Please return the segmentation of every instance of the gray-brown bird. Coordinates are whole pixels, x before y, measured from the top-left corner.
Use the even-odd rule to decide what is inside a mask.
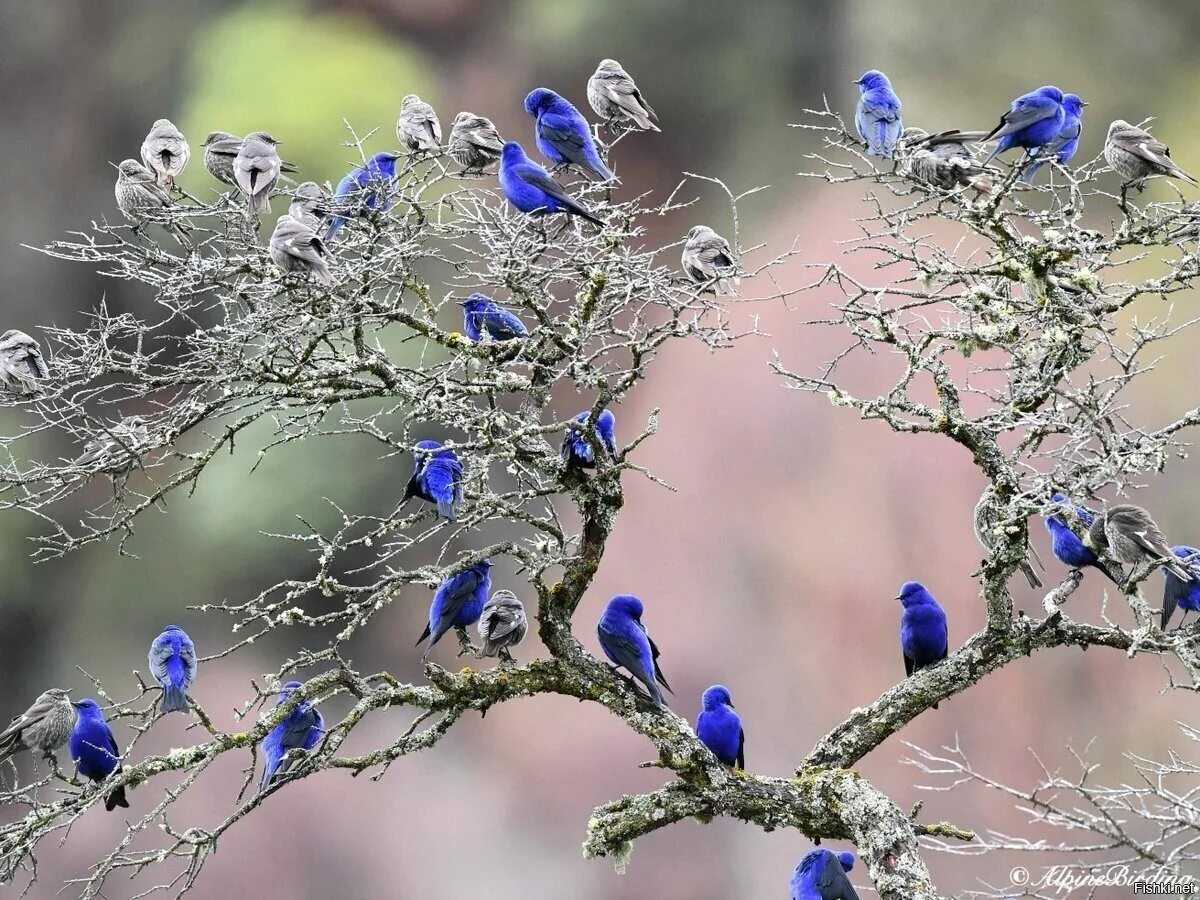
[[[661,131],[655,123],[657,116],[642,95],[633,79],[615,59],[603,59],[587,83],[587,94],[589,103],[598,116],[610,124],[621,122],[630,123],[643,130]]]
[[[145,421],[141,416],[134,415],[127,417],[101,433],[86,444],[83,454],[74,461],[75,466],[90,467],[98,471],[120,474],[132,470],[141,452],[149,442],[149,431]]]
[[[715,285],[716,293],[723,294],[736,293],[736,287],[741,282],[729,242],[708,226],[697,225],[690,230],[682,252],[681,263],[684,271],[693,281],[711,291]]]
[[[314,229],[318,229],[329,214],[332,204],[332,200],[321,186],[314,182],[309,181],[298,185],[291,194],[292,198],[287,213],[292,218],[309,226]]]
[[[450,133],[447,146],[447,154],[465,170],[473,172],[481,172],[487,167],[499,161],[501,157],[504,143],[492,121],[464,110],[455,117]]]
[[[478,630],[482,643],[476,657],[498,657],[500,652],[518,644],[525,638],[528,627],[526,613],[522,603],[510,590],[497,590],[484,606],[478,624]]]
[[[76,722],[76,711],[65,689],[52,688],[42,693],[26,711],[13,719],[9,726],[0,733],[0,762],[7,760],[17,753],[26,750],[39,750],[43,757],[53,758],[55,751],[63,746],[69,738]]]
[[[212,176],[223,183],[233,187],[238,187],[234,172],[234,162],[243,142],[242,138],[227,132],[215,131],[209,134],[201,145],[204,149],[203,163],[206,169]]]
[[[269,252],[273,261],[285,273],[296,272],[313,276],[321,284],[328,287],[335,283],[329,268],[329,254],[323,241],[312,227],[304,222],[286,214],[279,218],[269,242]]]
[[[1198,186],[1196,179],[1176,165],[1170,156],[1169,148],[1144,129],[1118,119],[1110,124],[1104,148],[1104,155],[1107,162],[1121,177],[1125,185],[1141,189],[1148,178],[1158,175],[1181,179],[1194,186]]]
[[[49,376],[49,370],[41,352],[39,343],[29,335],[19,330],[11,329],[0,335],[0,385],[12,393],[24,396],[32,396],[41,392],[42,384]]]
[[[1145,509],[1131,504],[1122,504],[1106,509],[1098,514],[1090,527],[1086,542],[1094,552],[1131,566],[1146,562],[1160,562],[1163,568],[1184,582],[1191,581],[1191,575],[1178,561],[1161,531]]]
[[[155,173],[158,184],[168,189],[174,185],[175,178],[183,171],[190,157],[190,149],[184,136],[174,124],[166,119],[160,119],[155,122],[141,145],[140,154],[145,166]]]
[[[438,117],[433,107],[414,94],[408,94],[403,99],[396,127],[397,136],[402,146],[412,153],[425,153],[436,154],[441,150],[442,131]]]
[[[989,486],[983,492],[974,510],[973,527],[976,539],[985,550],[992,551],[998,536],[995,531],[999,523],[995,505],[993,488]],[[1026,558],[1017,566],[1033,589],[1041,588],[1043,583],[1030,561],[1035,562],[1044,572],[1045,566],[1032,545],[1027,543]]]
[[[278,142],[268,132],[253,132],[244,139],[233,163],[233,172],[237,187],[247,196],[247,209],[252,216],[271,211],[269,197],[276,184],[282,169],[282,161],[276,149]]]
[[[189,229],[186,223],[173,217],[172,213],[179,209],[165,188],[158,184],[154,173],[136,160],[126,159],[119,164],[117,180],[115,186],[115,197],[118,208],[127,219],[134,223],[136,232],[147,223],[159,223],[185,245],[189,245],[186,235]]]

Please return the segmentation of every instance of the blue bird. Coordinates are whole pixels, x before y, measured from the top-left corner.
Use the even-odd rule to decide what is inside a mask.
[[[400,154],[385,151],[377,153],[364,164],[356,167],[340,180],[334,192],[334,206],[348,214],[334,216],[325,232],[324,241],[331,241],[350,216],[359,214],[363,209],[371,211],[388,209],[391,203],[392,182],[396,174],[396,164]]]
[[[721,685],[713,685],[702,693],[702,707],[695,724],[695,730],[698,738],[723,764],[741,769],[745,769],[744,752],[744,734],[739,716],[734,710],[729,690]]]
[[[438,441],[424,440],[417,443],[414,448],[414,469],[401,502],[406,502],[414,496],[435,504],[439,514],[453,522],[456,518],[456,511],[462,500],[463,465],[453,449],[443,447]]]
[[[428,643],[422,656],[423,661],[430,651],[446,632],[452,628],[465,628],[478,622],[488,598],[491,586],[490,561],[486,559],[448,577],[438,586],[431,603],[428,622],[415,647],[428,639]]]
[[[181,711],[186,712],[188,708],[186,693],[195,679],[197,668],[197,660],[193,642],[183,630],[175,625],[167,625],[162,633],[152,642],[148,656],[149,670],[152,676],[163,689],[159,704],[159,712]]]
[[[930,667],[948,656],[948,630],[945,612],[935,599],[923,585],[910,580],[902,585],[898,599],[904,607],[901,619],[900,638],[907,677],[922,669]],[[937,710],[937,703],[932,707]]]
[[[1062,517],[1057,515],[1050,515],[1045,518],[1045,525],[1050,535],[1052,552],[1056,558],[1071,568],[1078,569],[1093,566],[1120,587],[1120,582],[1113,578],[1106,569],[1099,564],[1098,557],[1070,528]],[[1071,504],[1074,508],[1075,514],[1084,525],[1090,528],[1096,517],[1095,511],[1077,504]],[[1062,494],[1055,491],[1051,498],[1053,502],[1065,505],[1071,502]],[[1118,565],[1118,575],[1124,577]]]
[[[94,699],[85,698],[72,704],[77,712],[76,722],[69,739],[69,751],[79,774],[94,782],[101,782],[112,773],[121,771],[119,750],[113,734],[106,721],[103,713]],[[124,784],[110,792],[105,799],[105,810],[111,811],[118,806],[128,808]]]
[[[853,869],[855,858],[853,853],[846,851],[836,854],[829,850],[819,848],[811,851],[804,856],[794,871],[790,883],[790,900],[858,900],[858,896],[846,874]]]
[[[598,639],[603,651],[616,668],[624,667],[635,678],[645,685],[654,703],[661,708],[667,705],[658,685],[673,693],[658,664],[659,650],[649,636],[641,620],[644,610],[643,602],[634,595],[616,595],[608,602],[597,626]]]
[[[1164,581],[1164,595],[1160,627],[1165,631],[1168,623],[1177,606],[1183,608],[1184,612],[1179,628],[1186,620],[1189,611],[1200,611],[1200,549],[1186,545],[1181,545],[1170,548],[1174,555],[1184,562],[1185,569],[1199,576],[1189,581],[1184,581],[1163,567]]]
[[[528,337],[528,330],[519,317],[484,294],[476,292],[460,303],[464,311],[464,330],[469,339],[477,343],[485,332],[492,341],[504,341]]]
[[[301,700],[293,710],[267,733],[260,746],[263,753],[265,766],[259,789],[259,794],[278,781],[292,767],[294,760],[288,756],[289,751],[296,749],[310,750],[316,745],[324,730],[324,721],[320,712],[306,700]],[[284,685],[280,693],[276,708],[283,704],[302,686],[300,682],[292,681]]]
[[[519,211],[535,216],[557,213],[561,212],[582,217],[603,229],[604,223],[566,193],[563,188],[552,179],[544,168],[528,158],[520,144],[511,140],[504,145],[498,174],[499,184],[507,200]]]
[[[1069,93],[1063,97],[1064,122],[1055,138],[1047,144],[1044,150],[1026,168],[1020,177],[1021,182],[1032,183],[1037,172],[1049,158],[1053,157],[1061,164],[1066,164],[1076,153],[1082,128],[1082,110],[1088,104],[1075,94]]]
[[[528,94],[524,101],[525,112],[535,119],[535,142],[542,155],[557,165],[573,165],[602,181],[614,180],[615,176],[600,156],[587,121],[575,106],[561,96],[546,88],[537,88]]]
[[[984,142],[995,140],[998,144],[985,162],[985,166],[999,154],[1015,147],[1025,148],[1030,157],[1055,140],[1063,127],[1065,116],[1063,105],[1064,95],[1059,88],[1052,86],[1043,86],[1014,100],[995,128],[983,137]]]
[[[866,145],[868,154],[892,159],[895,146],[903,130],[901,115],[902,103],[894,91],[887,76],[878,70],[869,70],[854,82],[861,88],[855,112],[855,122],[858,133]]]
[[[566,430],[561,447],[561,455],[568,465],[584,469],[595,468],[595,457],[592,444],[583,428],[572,426]],[[617,451],[615,441],[615,415],[609,410],[605,409],[600,412],[595,421],[595,429],[600,442],[611,458],[615,459]],[[581,425],[587,422],[592,411],[588,410],[577,415],[573,420]]]

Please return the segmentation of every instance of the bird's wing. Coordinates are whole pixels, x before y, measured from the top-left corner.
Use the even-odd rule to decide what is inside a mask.
[[[914,669],[914,662],[907,654],[903,654],[904,664],[905,665],[906,677],[912,676]]]
[[[655,679],[668,691],[673,694],[673,691],[666,680],[659,665],[658,660],[660,652],[653,640],[647,635],[647,639],[649,642],[653,663]]]
[[[579,206],[543,169],[532,164],[520,164],[512,167],[512,171],[515,176],[526,183],[538,188],[551,197],[566,205],[573,207]]]
[[[644,672],[642,664],[642,646],[631,635],[621,632],[614,631],[600,626],[599,630],[605,650],[618,665],[622,666],[639,677],[643,676],[650,677],[652,673]]]
[[[585,145],[585,137],[577,129],[571,118],[552,113],[543,113],[538,120],[538,127],[544,138],[554,144],[557,149],[568,159],[583,158],[583,149]]]
[[[522,617],[515,612],[496,607],[488,629],[489,636],[494,640],[505,637],[513,632],[519,625]]]
[[[846,875],[837,856],[832,853],[823,854],[824,862],[821,870],[817,876],[816,882],[821,897],[830,900],[858,900],[858,896]]]
[[[635,120],[645,116],[655,117],[654,111],[645,100],[634,82],[630,79],[615,73],[603,76],[600,80],[600,88],[609,98],[615,104],[630,114]]]
[[[869,92],[861,96],[863,109],[877,119],[890,122],[896,121],[900,114],[900,107],[893,96],[874,92]]]
[[[236,156],[240,150],[243,142],[241,138],[232,137],[214,141],[208,145],[206,149],[220,155]]]
[[[744,729],[739,728],[739,744],[735,762],[737,768],[744,770],[745,768],[745,759],[744,750],[745,738]]]
[[[197,669],[197,660],[194,645],[189,639],[181,643],[180,650],[180,658],[184,665],[187,681],[190,682],[194,680]]]
[[[154,641],[149,654],[149,665],[150,671],[155,680],[161,682],[167,677],[166,665],[174,654],[170,640],[161,636]]]
[[[1172,168],[1174,164],[1170,157],[1170,152],[1166,145],[1156,139],[1147,131],[1140,129],[1132,129],[1120,132],[1113,137],[1113,142],[1126,151],[1162,167]]]

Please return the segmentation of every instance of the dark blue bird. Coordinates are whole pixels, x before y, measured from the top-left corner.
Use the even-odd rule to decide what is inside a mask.
[[[983,165],[988,164],[995,156],[1014,147],[1025,148],[1031,157],[1056,139],[1064,123],[1065,113],[1063,106],[1064,95],[1059,88],[1052,86],[1043,86],[1014,100],[995,128],[984,137],[983,142],[997,140],[997,145]]]
[[[1046,145],[1044,150],[1025,169],[1020,178],[1024,183],[1032,183],[1037,172],[1050,158],[1054,158],[1061,164],[1067,163],[1076,153],[1082,129],[1082,110],[1088,104],[1075,94],[1069,93],[1063,97],[1064,121],[1056,137]]]
[[[462,499],[463,466],[453,449],[443,447],[438,441],[424,440],[417,443],[414,448],[414,470],[406,487],[402,503],[415,496],[435,504],[439,514],[453,522],[456,518],[456,510]]]
[[[101,782],[114,771],[121,771],[119,750],[113,734],[106,721],[103,713],[94,699],[86,698],[73,703],[77,713],[76,722],[69,739],[69,751],[79,774],[94,782]],[[123,784],[110,792],[105,799],[105,809],[111,811],[117,807],[129,808]]]
[[[259,789],[260,793],[282,778],[295,762],[291,757],[286,758],[290,750],[299,749],[309,751],[316,745],[324,730],[324,722],[321,713],[306,700],[301,700],[293,710],[267,733],[261,744],[265,766]],[[276,708],[286,702],[302,686],[299,682],[294,681],[286,683],[280,693]]]
[[[702,707],[694,726],[698,738],[723,764],[744,770],[744,734],[739,716],[734,709],[728,689],[721,685],[713,685],[702,693]]]
[[[805,855],[795,869],[790,882],[790,900],[858,900],[858,896],[846,875],[854,867],[855,855],[847,850],[835,855],[831,850],[817,848]]]
[[[573,165],[602,181],[611,181],[616,177],[601,158],[587,121],[575,106],[561,96],[546,88],[536,88],[525,97],[525,112],[535,119],[535,138],[537,146],[542,155],[557,165]]]
[[[350,216],[360,214],[364,210],[371,211],[388,209],[391,203],[392,183],[396,174],[396,162],[400,155],[391,151],[378,152],[364,164],[356,167],[340,180],[334,192],[334,206],[347,214],[334,216],[325,232],[324,241],[331,241]]]
[[[477,343],[485,332],[492,341],[504,341],[528,337],[528,330],[519,317],[484,294],[475,291],[461,305],[464,311],[464,328],[466,336]]]
[[[911,581],[903,584],[898,599],[903,605],[900,632],[900,638],[907,677],[917,671],[934,665],[948,656],[948,636],[947,619],[943,609],[925,587],[917,582]]]
[[[490,560],[484,560],[448,577],[438,586],[431,603],[428,622],[416,645],[428,639],[428,643],[422,655],[422,660],[450,628],[465,628],[478,622],[489,595],[491,585]]]
[[[1070,528],[1062,517],[1057,515],[1046,516],[1045,524],[1051,538],[1051,547],[1053,555],[1066,565],[1078,570],[1092,565],[1119,586],[1120,582],[1114,579],[1104,567],[1100,566],[1096,555]],[[1077,518],[1089,529],[1096,517],[1096,513],[1087,507],[1072,503]],[[1056,492],[1050,497],[1054,503],[1065,505],[1070,503],[1063,494]],[[1123,577],[1118,565],[1118,574]]]
[[[1189,581],[1184,581],[1163,567],[1164,580],[1164,594],[1160,628],[1165,631],[1169,621],[1177,606],[1184,610],[1183,618],[1180,623],[1180,628],[1185,623],[1189,611],[1200,611],[1200,549],[1186,545],[1181,545],[1170,548],[1174,555],[1184,562],[1184,567],[1198,576]]]
[[[183,630],[175,625],[167,625],[163,632],[153,641],[148,654],[149,672],[162,689],[159,705],[160,712],[181,711],[186,712],[188,708],[186,693],[195,679],[197,668],[197,660],[193,642]]]
[[[592,444],[585,429],[571,425],[565,433],[561,448],[562,457],[569,465],[581,468],[595,468],[595,456]],[[595,429],[601,443],[611,458],[615,458],[617,451],[615,441],[615,416],[609,409],[603,409],[596,418]],[[592,412],[588,410],[577,415],[573,420],[583,426]]]
[[[903,130],[901,115],[902,104],[886,75],[877,70],[868,70],[855,83],[861,88],[855,114],[855,122],[859,135],[867,146],[868,154],[889,158],[893,157],[895,145]]]
[[[498,174],[499,184],[507,200],[519,211],[535,216],[557,213],[561,212],[582,217],[603,229],[604,222],[592,214],[581,204],[566,193],[563,188],[552,179],[544,168],[528,158],[520,144],[511,140],[504,145]]]
[[[673,693],[658,664],[659,650],[649,637],[641,620],[644,609],[642,601],[634,595],[616,595],[608,602],[597,627],[598,639],[604,653],[617,668],[624,667],[635,678],[644,684],[655,704],[663,708],[667,705],[659,686]]]

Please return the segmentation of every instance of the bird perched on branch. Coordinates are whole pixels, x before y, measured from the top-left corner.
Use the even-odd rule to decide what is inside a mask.
[[[395,132],[401,145],[411,153],[418,154],[436,154],[441,150],[442,131],[439,119],[433,107],[415,94],[408,94],[403,98]]]
[[[164,630],[151,644],[148,655],[149,672],[163,690],[159,703],[159,711],[164,714],[173,711],[187,712],[188,708],[187,692],[195,679],[197,668],[197,659],[193,642],[181,628],[175,625],[167,625]]]
[[[387,150],[376,154],[364,164],[356,167],[340,180],[335,190],[334,199],[338,212],[332,219],[323,238],[327,242],[331,241],[351,215],[361,215],[363,211],[384,211],[390,207],[397,162],[399,154]]]
[[[1098,513],[1089,529],[1087,543],[1094,552],[1131,566],[1158,561],[1166,571],[1186,583],[1193,577],[1176,559],[1163,534],[1145,509],[1131,504],[1120,504]]]
[[[159,224],[185,246],[190,246],[187,236],[189,226],[172,215],[181,209],[172,199],[166,189],[159,185],[154,173],[136,160],[126,158],[118,166],[118,175],[115,187],[115,197],[118,208],[125,217],[135,225],[134,231],[139,231],[147,223]]]
[[[118,474],[130,471],[136,463],[142,451],[149,442],[149,430],[142,416],[134,415],[125,418],[110,428],[102,427],[102,432],[86,444],[84,453],[74,461],[74,466],[93,467],[97,470]]]
[[[589,103],[598,116],[610,124],[621,122],[630,123],[642,130],[661,131],[655,123],[657,115],[645,100],[633,79],[615,59],[604,59],[588,81],[587,92]]]
[[[859,85],[860,93],[855,112],[855,124],[860,137],[867,146],[867,154],[892,159],[897,141],[903,129],[901,114],[902,104],[886,75],[878,70],[869,70],[852,83]]]
[[[584,430],[579,427],[587,422],[591,414],[591,410],[584,410],[573,419],[578,424],[567,429],[561,447],[561,455],[568,465],[584,469],[595,468],[596,461],[592,444]],[[614,460],[617,452],[615,440],[615,416],[610,410],[604,409],[597,416],[595,422],[595,430],[601,445]]]
[[[983,137],[983,141],[996,141],[997,145],[985,161],[985,165],[998,155],[1014,147],[1025,148],[1031,156],[1056,139],[1064,123],[1063,92],[1055,86],[1046,85],[1013,100],[1008,111],[1002,115],[998,124]]]
[[[186,166],[190,156],[190,149],[184,136],[174,124],[167,119],[160,119],[155,122],[141,145],[140,154],[143,162],[147,168],[154,172],[159,185],[168,189],[172,187],[176,178]]]
[[[1119,119],[1110,124],[1104,147],[1104,156],[1110,167],[1118,173],[1126,187],[1132,186],[1140,190],[1144,188],[1144,182],[1152,176],[1164,176],[1182,180],[1194,186],[1198,184],[1194,177],[1179,167],[1171,158],[1169,148],[1146,130]]]
[[[32,396],[41,392],[43,382],[49,378],[49,370],[40,349],[40,344],[30,336],[22,331],[11,329],[0,335],[0,384],[11,393],[24,396]]]
[[[805,855],[795,869],[790,882],[790,900],[858,900],[858,896],[846,875],[852,870],[855,862],[854,854],[846,851],[836,854],[826,849],[817,848]]]
[[[299,184],[292,192],[292,198],[288,208],[287,215],[315,230],[319,229],[325,218],[330,212],[331,200],[322,187],[314,182],[310,181]]]
[[[334,285],[334,279],[329,268],[329,254],[324,242],[307,222],[295,218],[285,213],[278,219],[270,239],[268,248],[271,258],[284,273],[298,273],[315,278],[319,283],[327,287]]]
[[[997,536],[995,532],[998,525],[995,496],[993,488],[989,485],[982,493],[974,511],[973,522],[975,536],[980,545],[990,552],[995,545]],[[1044,585],[1030,561],[1031,559],[1044,571],[1045,567],[1031,544],[1027,543],[1026,556],[1021,562],[1018,567],[1033,589],[1039,589]]]
[[[682,251],[681,264],[686,275],[696,283],[715,290],[719,294],[735,294],[740,282],[736,261],[728,240],[706,225],[697,225],[690,229]]]
[[[416,444],[413,451],[414,469],[406,488],[402,503],[414,497],[418,497],[436,505],[440,515],[452,521],[456,519],[456,510],[462,499],[463,465],[453,449],[444,447],[437,441],[423,440]]]
[[[324,730],[324,719],[318,709],[306,700],[301,700],[296,707],[289,712],[286,717],[269,731],[260,745],[264,758],[264,770],[259,789],[259,794],[281,779],[295,763],[289,751],[300,749],[308,752],[317,744]],[[292,681],[285,684],[280,693],[276,708],[288,701],[302,686],[300,682]]]
[[[213,131],[207,136],[202,144],[204,151],[203,162],[206,169],[216,180],[233,187],[238,187],[234,172],[234,162],[242,144],[242,138],[227,132]]]
[[[713,685],[703,692],[701,700],[701,710],[695,722],[695,730],[698,738],[725,765],[745,770],[744,749],[744,733],[740,718],[734,709],[728,689],[722,685]]]
[[[1089,105],[1076,94],[1066,93],[1063,100],[1064,121],[1057,134],[1027,166],[1020,176],[1022,183],[1032,183],[1037,172],[1051,157],[1064,166],[1076,153],[1082,129],[1082,118],[1083,108]]]
[[[1069,526],[1060,515],[1051,515],[1046,517],[1045,524],[1051,538],[1051,545],[1054,556],[1065,564],[1075,569],[1080,569],[1090,566],[1096,566],[1106,577],[1113,578],[1106,570],[1100,566],[1097,556]],[[1073,506],[1075,516],[1089,529],[1095,521],[1096,513],[1087,507],[1071,503],[1063,494],[1055,492],[1050,499],[1057,504]]]
[[[914,149],[908,159],[909,170],[914,178],[945,190],[951,190],[961,186],[966,186],[985,193],[990,192],[994,186],[993,171],[976,162],[967,146],[968,142],[981,140],[984,132],[965,132],[953,130],[929,134],[918,128],[906,128],[902,135],[903,145]]]
[[[557,165],[572,165],[603,182],[611,181],[616,177],[601,157],[587,121],[573,104],[549,89],[537,88],[528,94],[524,101],[525,112],[535,119],[535,138],[537,146],[542,155]]]
[[[900,630],[900,639],[907,678],[916,672],[931,667],[948,657],[948,630],[946,613],[930,593],[920,582],[910,581],[903,584],[897,598],[903,606]],[[937,703],[932,707],[937,710]]]
[[[562,187],[552,179],[544,168],[528,158],[520,144],[510,140],[504,146],[498,176],[500,186],[508,202],[519,211],[534,216],[538,216],[562,212],[581,217],[603,229],[605,223],[586,209],[583,205],[568,195]]]
[[[1181,545],[1170,548],[1173,553],[1192,577],[1185,582],[1165,568],[1162,569],[1164,576],[1164,595],[1161,616],[1160,628],[1165,631],[1175,609],[1180,606],[1185,611],[1179,627],[1186,621],[1188,612],[1193,611],[1200,612],[1200,549],[1187,545]]]
[[[478,622],[478,631],[481,641],[481,646],[477,653],[477,657],[496,657],[522,641],[527,634],[528,626],[526,614],[523,604],[515,594],[507,590],[497,590],[484,606]]]
[[[460,303],[464,311],[464,328],[466,336],[477,343],[485,333],[492,341],[506,341],[528,337],[528,331],[521,319],[486,295],[476,292]]]
[[[6,761],[19,752],[26,750],[39,751],[44,758],[53,758],[55,751],[62,747],[70,737],[76,723],[76,710],[69,698],[67,690],[52,688],[42,693],[26,711],[13,719],[0,735],[0,762]]]
[[[486,559],[446,578],[436,590],[431,603],[427,624],[415,646],[429,639],[422,656],[422,661],[446,632],[452,628],[465,629],[479,621],[491,587],[490,561]]]
[[[269,133],[260,131],[249,134],[243,141],[233,163],[233,172],[237,186],[246,195],[248,214],[255,215],[271,211],[269,197],[275,186],[282,170],[282,161],[276,148],[278,142]]]
[[[121,771],[119,748],[100,708],[94,699],[86,698],[73,704],[77,714],[69,740],[69,749],[79,774],[97,784],[113,773]],[[117,807],[129,808],[124,784],[111,791],[105,798],[105,809],[110,812]]]
[[[597,628],[599,642],[604,653],[616,668],[624,668],[636,679],[646,686],[652,700],[659,708],[668,706],[659,686],[673,693],[658,664],[659,650],[648,634],[642,622],[644,607],[640,599],[632,595],[617,595],[610,599],[599,621]]]
[[[453,122],[447,145],[447,154],[468,172],[480,172],[501,159],[503,148],[503,141],[491,119],[463,111],[456,116]]]

